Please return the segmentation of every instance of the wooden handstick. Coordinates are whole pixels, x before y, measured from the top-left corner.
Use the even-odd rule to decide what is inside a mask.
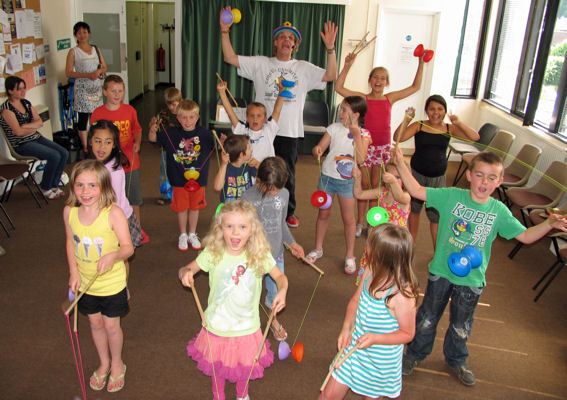
[[[212,133],[220,147],[223,153],[227,153],[226,152],[223,145],[217,135],[216,131],[214,130],[212,130]]]
[[[275,311],[276,310],[272,309],[269,317],[267,323],[260,346],[254,360],[252,367],[252,370],[257,361],[258,361],[269,331],[273,319],[275,315]]]
[[[303,261],[309,265],[318,272],[322,275],[324,275],[324,271],[323,271],[314,264],[306,259],[305,257],[300,257],[302,261]],[[285,242],[283,242],[284,246],[289,250],[291,251],[291,249],[290,245]]]
[[[234,103],[235,107],[238,107],[238,104],[234,97],[228,88],[228,84],[226,89],[231,98]],[[216,74],[216,75],[218,79],[222,82],[224,82],[222,78],[221,77],[217,71]]]
[[[353,50],[353,52],[351,53],[357,54],[356,52],[358,51],[365,42],[365,40],[369,32],[366,32],[366,33],[362,38],[357,44]]]
[[[335,370],[335,366],[339,359],[340,354],[342,354],[346,348],[347,347],[342,347],[337,353],[331,365],[328,373],[320,388],[320,391],[323,391],[331,376],[333,371]]]
[[[336,363],[335,368],[336,369],[340,368],[340,367],[344,361],[354,353],[359,347],[359,343],[355,343],[357,344],[347,353]]]
[[[77,326],[78,314],[78,309],[77,304],[75,304],[74,311],[74,331],[76,334],[77,330]],[[78,294],[78,292],[77,291],[74,292],[75,296],[76,298]]]
[[[99,275],[100,275],[98,271],[95,275],[87,285],[84,291],[82,292],[77,296],[75,296],[75,299],[71,304],[64,312],[65,315],[68,315],[78,302],[80,299],[88,290],[92,285],[96,279]]]
[[[204,314],[198,295],[194,286],[194,284],[193,284],[190,286],[199,312],[201,318],[203,327],[207,328],[207,323],[205,319]]]
[[[366,42],[364,44],[361,48],[357,50],[354,54],[357,55],[360,53],[370,45],[376,38],[376,36],[373,37],[373,38]]]

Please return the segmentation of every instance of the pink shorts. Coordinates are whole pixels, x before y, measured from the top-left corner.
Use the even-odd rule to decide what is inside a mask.
[[[391,148],[392,148],[391,144],[381,145],[383,146],[375,146],[371,144],[368,148],[367,156],[364,162],[360,166],[367,167],[378,166],[383,163],[385,164],[390,160],[391,156]]]

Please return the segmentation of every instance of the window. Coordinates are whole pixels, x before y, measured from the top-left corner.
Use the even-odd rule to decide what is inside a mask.
[[[491,0],[477,1],[479,0],[467,0],[465,7],[459,52],[455,69],[455,74],[453,82],[452,95],[456,97],[463,97],[476,98],[478,89],[478,83],[486,34],[487,21],[490,10]]]
[[[503,0],[499,5],[495,35],[485,96],[487,101],[522,118],[524,125],[535,125],[562,136],[567,141],[567,124],[565,98],[567,94],[567,13],[567,0],[556,1],[552,0]]]

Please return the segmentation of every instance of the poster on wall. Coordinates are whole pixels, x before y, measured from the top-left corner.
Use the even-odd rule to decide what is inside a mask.
[[[12,0],[2,0],[2,8],[4,12],[9,13],[13,13],[13,9]]]

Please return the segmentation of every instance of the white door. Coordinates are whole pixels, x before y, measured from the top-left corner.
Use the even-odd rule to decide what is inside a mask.
[[[101,50],[108,67],[107,74],[117,74],[121,76],[125,83],[125,93],[124,102],[127,103],[129,98],[128,93],[127,50],[126,17],[126,7],[125,0],[82,0],[82,9],[77,10],[79,11],[78,20],[82,20],[88,23],[91,29],[91,43],[97,45]]]
[[[418,44],[423,44],[425,48],[436,48],[439,20],[439,13],[428,10],[403,9],[399,8],[380,7],[378,17],[377,34],[377,42],[374,59],[374,66],[384,66],[388,69],[390,77],[390,88],[385,92],[402,89],[412,84],[418,65],[417,58],[413,56],[413,51]],[[421,90],[407,98],[395,103],[392,109],[391,126],[393,132],[402,120],[406,109],[410,106],[416,107],[416,119],[422,119],[425,115],[423,107],[428,96],[430,95],[434,59],[425,66]],[[414,148],[413,138],[400,146],[403,148]]]

